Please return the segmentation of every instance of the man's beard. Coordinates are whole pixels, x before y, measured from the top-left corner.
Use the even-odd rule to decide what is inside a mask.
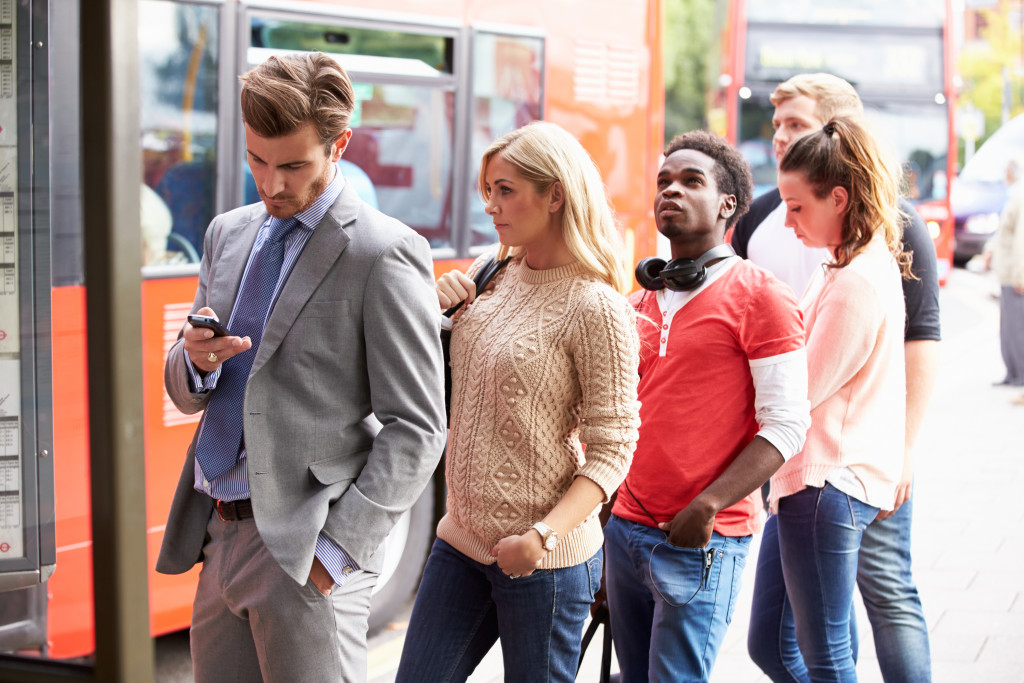
[[[303,195],[292,198],[286,198],[285,201],[294,201],[298,202],[298,208],[290,212],[286,215],[280,215],[281,209],[273,208],[266,203],[266,197],[264,200],[265,207],[268,213],[278,219],[290,218],[309,209],[323,193],[326,188],[329,184],[332,178],[331,173],[333,163],[329,162],[325,165],[323,173],[315,179],[308,189]],[[282,201],[277,197],[271,197],[270,201]]]

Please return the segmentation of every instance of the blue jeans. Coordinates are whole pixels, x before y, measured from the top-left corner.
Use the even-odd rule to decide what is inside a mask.
[[[873,630],[876,653],[885,683],[931,683],[931,670],[929,637],[920,599],[911,571],[911,530],[913,497],[891,517],[870,523],[864,532],[860,550],[857,581]]]
[[[426,564],[415,602],[396,679],[396,683],[444,683],[466,680],[497,640],[501,640],[506,681],[571,682],[575,679],[584,624],[601,581],[602,550],[580,565],[552,570],[537,570],[528,576],[511,580],[495,563],[486,565],[468,558],[441,539],[436,539]]]
[[[753,661],[775,682],[856,681],[855,639],[852,635],[853,594],[857,576],[859,550],[863,531],[878,513],[878,508],[866,504],[827,484],[822,488],[810,487],[779,500],[778,513],[769,519],[758,557],[748,644],[748,650]]]
[[[613,515],[605,527],[606,581],[612,634],[623,683],[635,683],[646,680],[676,683],[708,680],[727,628],[731,621],[751,540],[751,536],[727,537],[714,533],[708,546],[699,549],[679,548],[667,543],[667,533],[657,528],[628,521]]]

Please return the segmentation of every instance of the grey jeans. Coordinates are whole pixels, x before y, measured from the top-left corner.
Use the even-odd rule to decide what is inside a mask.
[[[1010,384],[1024,387],[1024,294],[1019,294],[1010,286],[1002,286],[1000,294],[1000,337],[1002,356],[1007,369],[1005,381]]]

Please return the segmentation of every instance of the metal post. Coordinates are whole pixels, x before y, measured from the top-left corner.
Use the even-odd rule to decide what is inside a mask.
[[[88,357],[94,584],[96,646],[95,675],[97,681],[146,683],[154,680],[153,642],[149,634],[141,378],[140,217],[141,158],[139,149],[138,0],[90,0],[81,13],[82,174]]]

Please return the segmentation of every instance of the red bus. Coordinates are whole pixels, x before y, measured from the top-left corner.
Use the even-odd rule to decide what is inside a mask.
[[[496,236],[476,192],[476,170],[482,149],[495,138],[536,118],[557,122],[576,135],[598,162],[627,238],[625,262],[654,253],[653,175],[663,143],[660,0],[591,0],[528,0],[520,3],[428,2],[421,0],[359,0],[311,2],[216,0],[139,0],[139,34],[143,176],[140,180],[143,249],[140,381],[144,407],[146,480],[151,631],[155,636],[188,627],[198,570],[176,577],[152,571],[178,472],[199,418],[178,413],[165,394],[162,381],[163,361],[194,298],[204,230],[215,214],[257,199],[244,159],[237,76],[276,52],[315,49],[334,55],[352,77],[358,100],[342,171],[368,201],[419,231],[433,246],[436,273],[461,265],[495,245]],[[56,572],[38,588],[5,593],[0,615],[0,650],[42,648],[49,657],[64,658],[87,654],[94,649],[89,477],[88,412],[87,394],[85,304],[77,149],[83,132],[78,121],[77,3],[67,3],[49,17],[49,85],[52,355],[52,388],[52,428],[55,480]],[[371,626],[378,629],[406,604],[416,588],[442,501],[442,482],[429,489],[388,540],[388,566],[374,597]]]
[[[904,165],[908,179],[906,194],[925,220],[936,245],[940,280],[944,282],[952,266],[954,222],[949,203],[950,185],[956,173],[957,144],[954,121],[956,99],[951,0],[731,0],[727,26],[723,29],[721,89],[714,96],[712,120],[725,124],[720,132],[739,146],[751,164],[758,190],[776,186],[775,159],[771,148],[773,107],[767,99],[777,84],[798,73],[829,71],[856,86],[874,130]]]

